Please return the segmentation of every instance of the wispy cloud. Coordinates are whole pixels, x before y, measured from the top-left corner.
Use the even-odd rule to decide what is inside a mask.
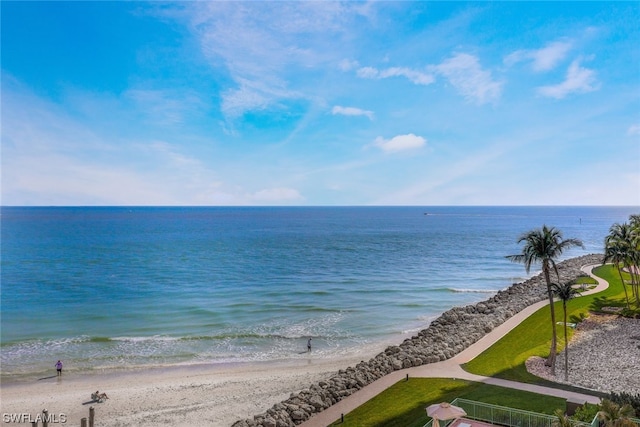
[[[222,91],[222,111],[228,118],[239,117],[248,111],[266,109],[284,99],[297,99],[308,96],[294,82],[295,71],[301,68],[307,70],[329,63],[338,64],[342,55],[334,49],[335,37],[328,37],[327,34],[339,35],[349,27],[348,23],[355,17],[365,13],[365,9],[354,4],[334,2],[189,2],[182,5],[188,17],[190,28],[200,44],[202,52],[215,70],[226,70],[234,85]],[[176,13],[179,20],[185,13]]]
[[[539,87],[537,91],[540,95],[557,99],[561,99],[572,93],[586,93],[595,91],[599,89],[599,85],[597,81],[595,71],[585,68],[580,65],[580,60],[574,60],[569,67],[567,71],[565,80],[561,83],[554,85]]]
[[[635,136],[636,135],[640,135],[640,124],[634,124],[629,127],[627,131],[627,135]]]
[[[359,116],[365,116],[372,120],[373,120],[375,114],[371,111],[353,107],[334,106],[332,109],[332,115]]]
[[[501,96],[502,87],[502,83],[494,80],[493,79],[490,71],[484,70],[481,66],[477,57],[466,53],[459,53],[444,61],[440,64],[432,67],[434,71],[444,76],[457,90],[460,94],[468,100],[477,102],[479,104],[484,104],[497,99]]]
[[[198,111],[202,110],[205,105],[199,96],[192,91],[186,91],[147,89],[132,88],[127,91],[123,94],[125,99],[133,102],[136,110],[144,115],[148,121],[154,124],[180,124],[184,122],[186,117],[193,114]]]
[[[477,182],[481,181],[482,172],[489,168],[493,168],[496,162],[508,152],[513,149],[513,141],[498,141],[491,145],[484,146],[480,149],[470,150],[465,155],[452,159],[445,164],[439,164],[430,169],[425,169],[425,175],[420,179],[403,188],[385,195],[376,200],[375,204],[389,205],[407,204],[411,201],[421,200],[433,202],[437,200],[451,200],[453,190],[464,194],[467,190],[469,194],[459,195],[465,203],[479,203],[475,198],[474,194],[484,191],[490,187],[480,184],[479,186],[471,185],[467,188],[459,184],[467,179]]]
[[[9,84],[5,78],[2,102],[7,102],[12,108],[3,110],[2,143],[3,203],[18,205],[44,204],[53,205],[142,205],[211,204],[213,199],[212,183],[222,184],[216,173],[199,159],[186,153],[180,145],[159,139],[141,139],[124,136],[126,129],[104,131],[111,119],[97,125],[84,122],[55,103],[39,98],[18,83]],[[114,116],[123,117],[123,111],[113,111]],[[224,192],[222,187],[215,192]]]
[[[425,67],[426,72],[406,67],[393,67],[382,69],[378,69],[374,67],[362,67],[356,70],[356,75],[361,78],[372,79],[384,79],[394,77],[403,77],[417,85],[429,85],[435,83],[437,75],[443,76],[466,99],[481,104],[490,102],[499,98],[502,90],[502,83],[493,80],[491,72],[482,68],[477,57],[469,54],[458,53],[437,65],[432,65]]]
[[[422,147],[427,143],[426,139],[411,133],[404,135],[398,135],[388,140],[381,137],[376,138],[374,145],[378,147],[384,151],[389,153],[417,149]]]
[[[565,58],[572,47],[572,43],[567,41],[557,41],[547,44],[544,48],[533,50],[517,50],[504,58],[504,62],[507,66],[511,66],[519,62],[531,61],[533,71],[540,72],[548,71],[554,68]]]
[[[359,67],[359,65],[358,61],[346,59],[344,59],[339,62],[338,67],[341,71],[346,71],[344,72],[350,71]]]
[[[292,90],[286,88],[286,83],[281,81],[264,82],[241,78],[237,78],[238,87],[226,90],[222,94],[221,110],[226,117],[233,118],[241,116],[248,111],[259,111],[264,110],[275,105],[280,101],[296,99],[303,97],[300,92]]]
[[[295,189],[283,187],[278,187],[274,188],[270,188],[261,190],[255,193],[250,197],[251,201],[275,203],[273,202],[298,202],[304,199],[299,192]]]
[[[413,83],[419,85],[428,85],[436,81],[432,74],[404,67],[392,67],[381,70],[371,67],[362,67],[357,70],[357,75],[362,78],[375,79],[382,79],[394,77],[404,77]]]

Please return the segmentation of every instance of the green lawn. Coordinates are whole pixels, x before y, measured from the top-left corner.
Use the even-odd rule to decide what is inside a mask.
[[[429,421],[425,411],[426,406],[445,401],[451,401],[457,397],[541,413],[552,414],[556,408],[565,408],[566,404],[564,399],[462,380],[427,378],[410,378],[409,381],[402,380],[345,416],[343,424],[339,419],[331,426],[352,427],[420,427]]]
[[[350,427],[422,427],[429,419],[424,411],[427,405],[444,401],[451,401],[457,397],[537,412],[551,414],[558,408],[566,408],[565,400],[516,390],[459,380],[424,378],[413,378],[399,382],[345,416],[343,424],[339,420],[332,425]],[[528,373],[523,365],[527,358],[534,355],[546,357],[549,349],[551,333],[549,307],[544,307],[527,319],[499,341],[476,358],[463,366],[467,371],[481,375],[497,377],[522,382],[554,386],[560,385],[543,380]],[[578,322],[588,316],[590,311],[598,312],[604,306],[625,306],[623,285],[614,267],[607,265],[595,269],[595,274],[609,282],[609,287],[605,292],[573,299],[567,304],[568,322]],[[558,350],[565,348],[563,328],[558,326]],[[563,320],[562,303],[555,304],[557,322]],[[577,283],[591,283],[590,279],[580,277]]]
[[[532,375],[527,372],[524,363],[531,356],[548,357],[551,337],[550,310],[548,306],[542,308],[528,318],[495,344],[473,360],[463,366],[465,370],[479,375],[492,376],[516,381],[548,385],[548,382]],[[578,322],[588,316],[590,311],[598,311],[604,306],[625,306],[624,291],[617,272],[610,264],[595,269],[595,274],[607,280],[610,284],[608,289],[597,294],[580,297],[570,300],[567,305],[568,322]],[[565,347],[563,327],[559,325],[556,328],[558,336],[558,352]],[[556,321],[562,321],[563,317],[562,302],[555,302]],[[569,328],[569,339],[574,331]]]

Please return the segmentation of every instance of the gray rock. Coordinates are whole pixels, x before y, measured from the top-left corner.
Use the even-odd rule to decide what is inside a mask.
[[[262,426],[265,427],[277,427],[277,423],[276,423],[275,419],[274,419],[270,417],[266,417],[262,423]]]

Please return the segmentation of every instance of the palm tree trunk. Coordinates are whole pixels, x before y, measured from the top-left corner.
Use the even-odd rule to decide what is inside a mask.
[[[616,264],[616,267],[619,273],[620,278],[621,280],[622,286],[624,290],[627,304],[627,307],[630,311],[630,305],[628,293],[626,287],[625,282],[622,275],[621,269],[619,264]],[[633,291],[633,286],[632,289]]]
[[[635,265],[630,267],[630,272],[632,280],[632,289],[634,290],[636,299],[636,304],[639,308],[640,306],[640,267],[639,265]]]
[[[636,250],[633,255],[632,264],[633,264],[630,268],[630,272],[632,279],[632,283],[635,278],[635,286],[632,287],[635,289],[636,300],[636,304],[640,309],[640,254]]]
[[[555,375],[555,365],[557,346],[556,321],[555,316],[555,310],[549,270],[549,266],[547,261],[543,262],[543,270],[547,286],[548,295],[550,308],[551,312],[552,334],[552,338],[549,356],[548,357],[544,365],[551,367],[551,371],[552,375]]]
[[[566,301],[563,301],[564,321],[564,328],[565,350],[565,382],[568,382],[568,363],[569,365],[568,356],[568,351],[569,344],[567,334],[567,312]]]

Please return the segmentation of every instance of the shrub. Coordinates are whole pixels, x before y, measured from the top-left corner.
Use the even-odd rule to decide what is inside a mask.
[[[640,416],[640,394],[631,395],[631,393],[623,392],[619,393],[611,392],[608,397],[608,399],[617,404],[621,406],[625,404],[629,404],[634,409],[636,416]]]
[[[575,420],[584,422],[591,423],[600,409],[599,405],[587,403],[585,405],[578,407],[574,414],[571,418]]]

